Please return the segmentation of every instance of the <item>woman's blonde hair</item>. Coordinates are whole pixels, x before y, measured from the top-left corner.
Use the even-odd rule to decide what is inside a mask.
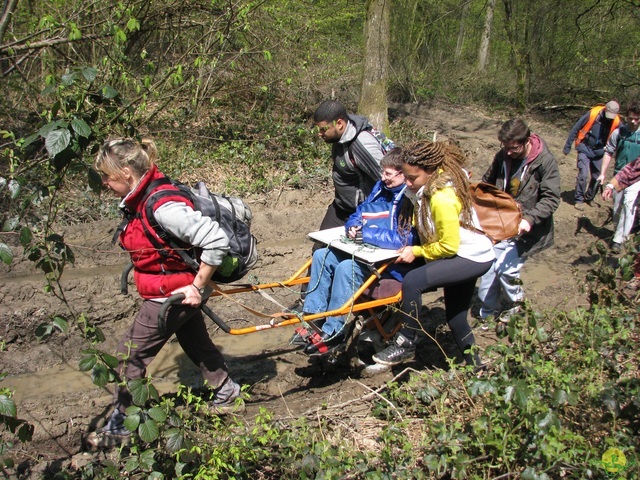
[[[130,138],[113,138],[105,141],[98,153],[94,162],[94,168],[98,171],[110,176],[117,177],[121,176],[124,167],[129,167],[136,176],[141,177],[147,172],[156,161],[157,157],[157,148],[152,139],[145,138],[140,141]]]
[[[461,222],[462,227],[473,229],[473,203],[470,195],[468,174],[465,170],[466,157],[460,148],[451,143],[435,142],[425,140],[415,142],[403,148],[403,163],[416,166],[426,171],[434,171],[423,190],[423,196],[427,202],[421,202],[421,207],[419,212],[421,223],[426,230],[425,234],[428,244],[435,241],[434,223],[427,221],[428,212],[427,203],[433,194],[437,191],[451,185],[462,205]]]

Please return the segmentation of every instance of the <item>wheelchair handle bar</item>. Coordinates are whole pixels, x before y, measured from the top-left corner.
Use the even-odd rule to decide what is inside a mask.
[[[166,335],[166,317],[168,309],[175,304],[180,304],[185,297],[184,293],[179,293],[171,296],[163,302],[158,315],[158,328],[161,335]],[[206,304],[202,303],[199,308],[222,330],[226,333],[230,333],[231,328],[216,314]]]

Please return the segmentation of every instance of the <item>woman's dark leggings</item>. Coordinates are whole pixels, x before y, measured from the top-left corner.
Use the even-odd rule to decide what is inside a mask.
[[[478,263],[458,256],[432,261],[414,269],[405,275],[402,285],[402,309],[404,326],[401,330],[402,335],[413,340],[417,330],[423,329],[418,316],[422,306],[422,294],[444,287],[445,316],[456,342],[462,353],[467,364],[480,364],[480,359],[477,353],[473,355],[466,353],[475,342],[473,334],[468,322],[467,317],[475,287],[476,280],[488,271],[493,262]]]

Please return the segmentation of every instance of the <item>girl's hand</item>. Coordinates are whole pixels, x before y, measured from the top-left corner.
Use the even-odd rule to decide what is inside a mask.
[[[185,299],[181,303],[188,306],[197,307],[202,303],[202,298],[197,288],[192,284],[182,287],[175,290],[170,294],[176,294],[181,293],[185,295]]]
[[[361,227],[350,227],[347,233],[348,238],[352,240],[355,239],[358,231],[361,230]]]
[[[413,250],[412,246],[406,246],[396,251],[399,255],[394,263],[412,263],[416,258],[414,254],[413,255]]]

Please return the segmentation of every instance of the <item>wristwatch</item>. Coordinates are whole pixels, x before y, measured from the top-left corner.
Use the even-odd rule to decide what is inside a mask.
[[[198,291],[201,296],[204,295],[205,291],[205,286],[199,288],[194,284],[191,285]]]

